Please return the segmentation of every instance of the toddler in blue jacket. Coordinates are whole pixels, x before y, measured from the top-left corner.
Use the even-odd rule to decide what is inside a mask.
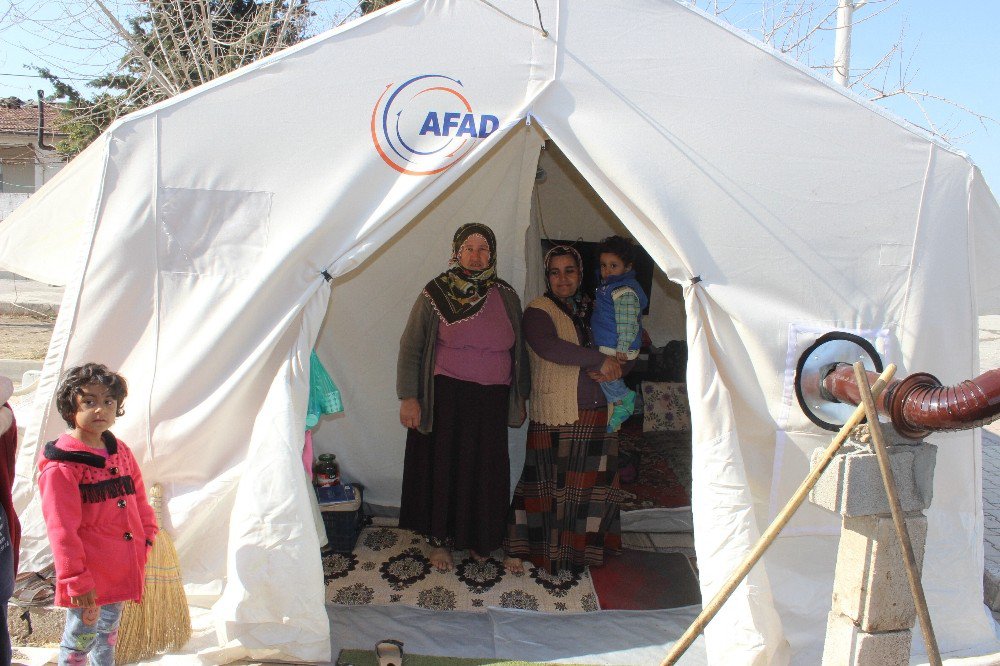
[[[648,298],[636,280],[633,266],[636,250],[634,242],[619,236],[609,236],[601,241],[598,247],[601,281],[595,295],[595,302],[591,325],[595,341],[601,352],[615,357],[623,363],[638,356],[642,334],[641,317],[642,311],[648,304]],[[617,431],[621,425],[634,411],[636,394],[626,386],[622,379],[599,383],[606,398],[613,407],[607,428],[608,432]]]

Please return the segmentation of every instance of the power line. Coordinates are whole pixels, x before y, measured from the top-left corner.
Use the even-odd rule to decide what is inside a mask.
[[[16,73],[0,72],[0,76],[22,77],[29,78],[47,78],[37,74],[22,74]],[[77,77],[59,76],[55,78],[68,80],[83,81],[88,81],[96,77]]]

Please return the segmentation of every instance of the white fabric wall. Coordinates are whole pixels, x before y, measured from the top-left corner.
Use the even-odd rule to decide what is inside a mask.
[[[89,228],[93,221],[97,204],[102,191],[102,182],[108,151],[108,135],[102,135],[60,172],[60,177],[28,198],[25,202],[18,206],[16,215],[5,216],[0,241],[0,254],[7,269],[26,277],[50,284],[65,285],[77,275],[71,271],[76,267],[81,244],[87,245],[91,239],[82,237],[83,230]]]
[[[5,234],[4,263],[33,266],[29,275],[62,275],[47,263],[50,253],[70,265],[66,296],[36,403],[38,431],[28,433],[18,468],[16,502],[25,517],[25,565],[42,565],[49,556],[34,487],[33,462],[40,444],[63,430],[51,400],[57,378],[65,368],[83,361],[101,361],[120,370],[130,381],[130,395],[116,432],[134,447],[148,481],[163,481],[188,591],[214,605],[225,658],[324,660],[330,658],[316,536],[308,515],[307,484],[300,467],[306,384],[301,376],[302,354],[316,338],[327,304],[322,269],[336,276],[362,264],[447,189],[523,117],[525,82],[532,77],[524,54],[507,50],[521,26],[503,21],[487,37],[466,34],[464,74],[489,84],[462,91],[479,112],[495,114],[503,124],[488,140],[472,142],[456,167],[433,177],[404,176],[388,168],[371,148],[373,107],[399,74],[396,65],[422,55],[422,72],[454,71],[453,55],[436,47],[454,40],[454,26],[481,24],[496,12],[476,3],[425,5],[403,1],[383,14],[390,22],[361,21],[118,122],[86,159],[56,178],[33,209],[11,219],[15,232],[31,221],[71,220],[61,245],[32,247],[26,235]],[[524,200],[516,217],[528,223],[527,194],[509,197],[497,186],[501,244],[512,248],[501,268],[516,285],[524,266],[511,239],[517,201]],[[348,409],[368,408],[392,435],[383,439],[390,451],[402,443],[394,391],[372,401],[348,399]],[[406,248],[409,255],[429,258],[427,276],[390,272],[393,282],[408,285],[404,299],[411,302],[421,284],[444,267],[450,229],[435,256],[426,248]],[[430,12],[441,16],[437,29],[423,30],[423,53],[414,54],[409,30]],[[325,131],[293,132],[295,118],[328,119]],[[399,488],[360,476],[372,488],[372,499],[392,496]],[[320,85],[332,71],[357,73],[359,79]],[[96,194],[96,214],[88,211],[80,190]],[[363,303],[344,312],[352,318],[370,315]],[[355,341],[345,340],[337,353],[350,354]],[[401,325],[388,338],[391,358]],[[385,358],[387,345],[379,343],[373,354]],[[474,201],[467,210],[479,215],[482,201]]]
[[[783,400],[790,332],[804,325],[828,329],[888,330],[887,356],[905,372],[930,369],[949,381],[973,374],[975,319],[969,275],[972,258],[966,229],[971,165],[801,70],[742,40],[717,40],[721,27],[704,17],[668,3],[630,12],[626,8],[579,6],[559,17],[562,51],[557,80],[532,107],[541,125],[672,279],[682,284],[699,275],[703,280],[687,291],[690,359],[687,379],[694,419],[694,519],[704,597],[711,597],[795,486],[784,485],[803,478],[810,450],[824,440],[797,410],[787,410]],[[716,663],[781,663],[786,640],[797,659],[809,664],[820,642],[832,577],[829,519],[805,511],[795,534],[780,540],[706,633],[710,655]],[[933,613],[945,615],[942,649],[993,640],[993,628],[981,605],[981,521],[975,511],[981,494],[970,473],[978,467],[971,433],[940,449],[935,499],[925,575]],[[629,43],[618,59],[607,58],[608,12],[615,16],[614,37]],[[669,43],[670,58],[649,57]],[[780,437],[791,443],[775,456]]]

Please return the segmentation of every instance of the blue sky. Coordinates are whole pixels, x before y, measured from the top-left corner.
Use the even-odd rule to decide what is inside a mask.
[[[904,19],[907,27],[906,41],[915,52],[910,63],[915,76],[913,86],[950,99],[996,119],[985,128],[967,116],[938,103],[932,109],[938,122],[947,122],[949,118],[960,121],[962,125],[955,134],[972,131],[970,137],[955,139],[952,143],[969,154],[983,172],[995,195],[1000,197],[1000,42],[997,35],[1000,24],[1000,3],[995,0],[903,0],[897,10],[870,23],[858,24],[853,36],[853,66],[865,59],[871,60],[879,55],[879,41],[888,37],[894,40]],[[919,110],[904,99],[888,100],[884,105],[905,118],[922,124]]]
[[[1000,39],[995,35],[1000,27],[1000,0],[901,0],[895,7],[873,19],[860,21],[854,28],[852,44],[852,70],[856,72],[878,60],[905,27],[905,56],[912,78],[911,87],[938,95],[1000,120]],[[80,50],[68,47],[94,45],[81,30],[71,26],[57,38],[36,25],[14,24],[2,11],[7,2],[0,2],[0,97],[15,95],[24,99],[34,98],[36,89],[52,90],[44,80],[26,77],[25,63],[49,65],[58,73],[85,71],[89,67],[95,74],[115,58],[115,53]],[[991,121],[985,129],[974,118],[944,104],[930,102],[928,108],[935,123],[949,125],[954,145],[969,154],[982,170],[995,195],[1000,196],[1000,124]],[[923,126],[927,125],[918,106],[900,96],[881,103],[901,116]],[[742,17],[749,29],[758,23],[753,11],[759,11],[761,0],[737,0],[737,14],[731,11],[729,18],[737,23]],[[347,0],[318,0],[312,4],[326,14],[343,14],[355,5]],[[59,3],[25,0],[34,6],[33,17],[41,18]],[[825,59],[832,50],[832,36],[816,46],[814,59]],[[878,7],[873,3],[859,9],[854,18],[863,19]],[[54,13],[48,27],[59,27]],[[836,0],[825,0],[834,6]]]

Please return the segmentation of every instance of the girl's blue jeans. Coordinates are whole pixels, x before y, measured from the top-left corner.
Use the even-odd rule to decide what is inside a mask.
[[[104,605],[100,607],[98,621],[93,625],[86,625],[83,621],[83,608],[78,607],[68,608],[66,623],[60,646],[59,666],[86,666],[89,654],[90,664],[94,666],[115,666],[114,651],[118,635],[118,630],[124,602]]]

